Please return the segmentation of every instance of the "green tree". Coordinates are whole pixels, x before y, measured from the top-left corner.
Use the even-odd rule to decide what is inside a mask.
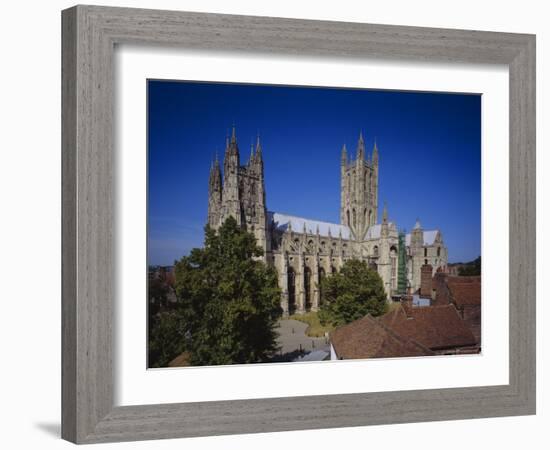
[[[386,296],[382,280],[376,271],[369,268],[366,262],[355,260],[349,260],[343,266],[340,272],[321,279],[321,289],[322,295],[319,316],[322,324],[331,324],[335,326],[340,326],[361,318],[368,314],[378,316],[385,313],[387,309]]]
[[[459,276],[477,276],[481,275],[481,257],[479,257],[474,260],[468,263],[467,263],[463,266],[459,267],[458,274],[459,272]]]
[[[256,258],[262,256],[263,250],[257,246],[255,237],[238,226],[236,220],[230,216],[216,232],[207,226],[205,230],[205,248],[193,249],[190,254],[177,262],[175,269],[175,288],[178,301],[178,312],[186,324],[189,338],[188,349],[191,354],[191,365],[209,365],[258,362],[268,359],[276,349],[276,322],[281,313],[279,289],[275,270]]]
[[[168,299],[168,295],[170,289],[163,276],[163,270],[160,268],[150,268],[148,274],[148,367],[160,367],[165,366],[176,356],[181,352],[182,341],[178,336],[178,331],[175,325],[175,319],[174,315],[168,313],[169,306]]]
[[[186,336],[187,328],[183,318],[176,310],[159,312],[149,318],[149,356],[148,363],[149,367],[165,367],[177,356],[186,350]]]
[[[151,318],[167,307],[168,301],[169,286],[157,272],[150,270],[148,274],[148,283],[149,317]]]

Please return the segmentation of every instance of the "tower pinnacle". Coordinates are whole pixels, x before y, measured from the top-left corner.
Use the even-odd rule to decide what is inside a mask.
[[[342,148],[341,156],[341,160],[342,164],[347,164],[347,149],[345,143]]]
[[[260,135],[258,131],[257,135],[256,146],[256,154],[261,160],[262,153],[262,149],[260,139]]]
[[[359,136],[357,147],[357,161],[363,161],[365,156],[365,149],[363,135],[361,129]]]
[[[235,166],[236,168],[239,164],[239,150],[236,135],[236,128],[233,123],[231,133],[231,137],[226,137],[226,149],[225,160],[224,165],[227,160],[228,156],[236,157]]]

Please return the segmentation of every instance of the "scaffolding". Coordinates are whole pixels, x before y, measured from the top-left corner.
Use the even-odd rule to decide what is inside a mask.
[[[406,295],[407,283],[406,256],[406,239],[404,231],[400,231],[398,237],[399,241],[398,266],[398,274],[397,293],[401,295]]]

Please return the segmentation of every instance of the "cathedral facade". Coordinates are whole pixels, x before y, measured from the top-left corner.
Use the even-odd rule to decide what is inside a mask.
[[[421,267],[431,265],[433,272],[447,269],[447,251],[440,230],[424,230],[418,220],[409,234],[399,232],[396,223],[389,221],[386,205],[383,210],[382,220],[378,221],[379,150],[375,142],[371,154],[367,154],[362,134],[358,138],[355,160],[349,155],[345,145],[342,150],[340,164],[341,188],[340,223],[323,222],[267,210],[262,149],[259,138],[246,163],[242,166],[234,127],[231,136],[227,138],[223,164],[223,172],[217,157],[211,168],[209,180],[208,224],[216,230],[229,216],[233,216],[241,227],[254,234],[258,244],[264,251],[264,261],[277,269],[279,284],[282,292],[281,306],[285,315],[318,310],[320,302],[319,279],[339,271],[347,259],[357,259],[367,262],[381,277],[389,300],[394,296],[415,293],[420,287]]]

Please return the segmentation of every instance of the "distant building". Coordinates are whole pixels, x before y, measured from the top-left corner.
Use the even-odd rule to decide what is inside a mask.
[[[309,362],[322,361],[329,360],[330,358],[330,354],[328,351],[322,350],[314,350],[302,356],[300,356],[293,360],[293,362]]]
[[[463,262],[457,263],[452,263],[448,264],[446,272],[454,276],[481,276],[481,256],[471,261],[464,263]]]
[[[454,264],[449,264],[447,270],[447,272],[451,275],[455,276],[459,276],[459,273],[462,267],[464,267],[464,264],[456,263]]]
[[[148,270],[148,283],[149,301],[152,303],[162,303],[161,299],[164,297],[167,303],[164,307],[170,304],[175,304],[177,300],[175,292],[175,266],[150,266]],[[156,285],[153,288],[152,285]]]
[[[421,297],[421,296],[417,294],[413,294],[411,297],[411,303],[413,307],[424,307],[431,306],[432,301],[431,298]]]
[[[264,260],[276,268],[282,293],[281,306],[285,314],[318,310],[320,300],[319,281],[321,276],[337,272],[348,259],[358,259],[366,262],[381,275],[388,299],[394,295],[417,291],[421,286],[421,266],[431,264],[433,272],[446,267],[448,255],[440,230],[424,230],[418,220],[410,234],[400,234],[396,224],[389,221],[386,206],[383,211],[382,220],[378,222],[379,151],[376,142],[371,154],[367,154],[362,134],[358,140],[355,160],[349,156],[345,144],[342,150],[340,166],[341,188],[340,223],[330,223],[269,211],[266,205],[266,198],[262,149],[259,138],[246,164],[242,165],[234,127],[231,136],[227,138],[222,172],[217,156],[212,165],[209,178],[208,223],[215,230],[230,216],[234,217],[239,225],[255,235],[258,245],[265,251]]]
[[[173,286],[175,282],[175,266],[149,266],[149,272],[151,276],[162,281],[171,286]]]

